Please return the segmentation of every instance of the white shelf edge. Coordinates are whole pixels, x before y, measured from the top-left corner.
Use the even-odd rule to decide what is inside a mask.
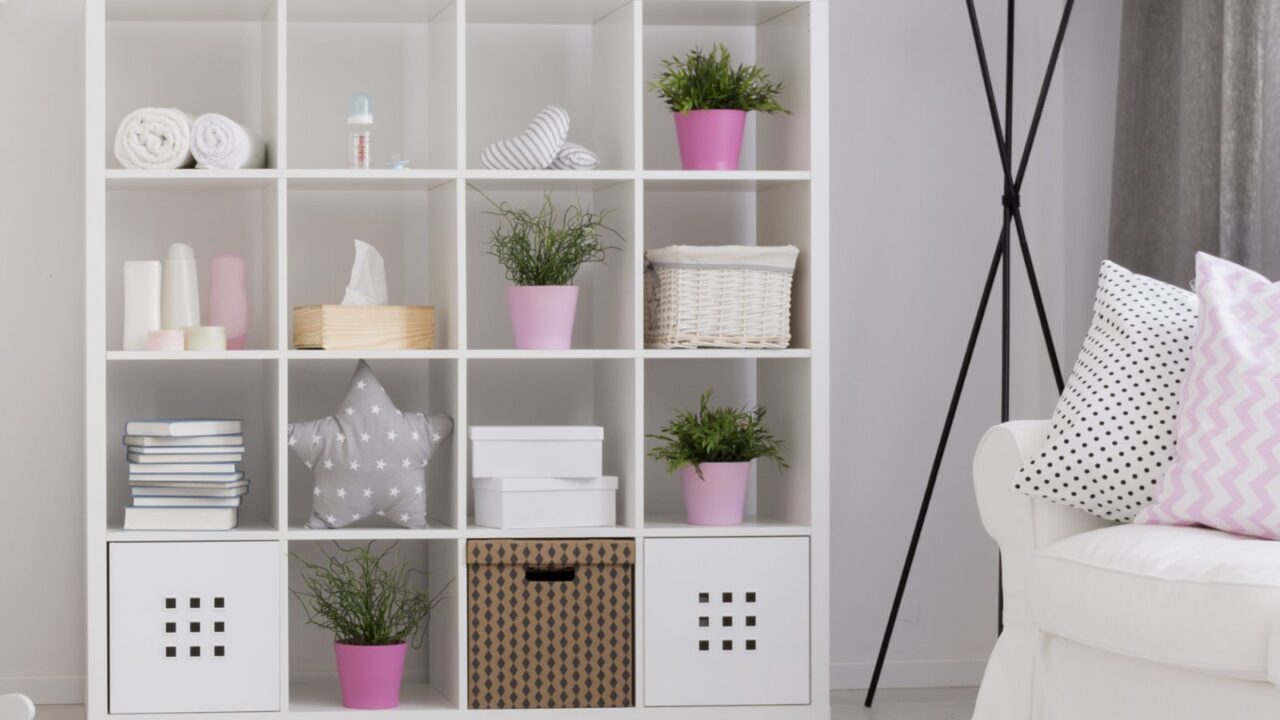
[[[713,526],[690,525],[677,516],[659,515],[652,518],[647,518],[641,535],[648,538],[695,537],[767,537],[790,536],[810,536],[813,530],[809,525],[775,520],[749,518],[739,525]]]
[[[292,349],[284,352],[287,360],[353,360],[364,359],[368,360],[391,359],[456,359],[462,356],[462,351],[449,349],[413,350],[304,350]]]
[[[106,351],[106,357],[107,361],[140,361],[144,362],[167,361],[239,360],[273,360],[281,358],[281,352],[273,350],[230,350],[226,351]]]

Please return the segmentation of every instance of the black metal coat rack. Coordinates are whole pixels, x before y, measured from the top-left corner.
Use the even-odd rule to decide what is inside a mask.
[[[1015,231],[1057,388],[1061,394],[1064,383],[1031,256],[1020,206],[1020,193],[1032,148],[1055,71],[1074,0],[1066,0],[1024,147],[1015,174],[1012,162],[1012,107],[1013,103],[1015,0],[1008,0],[1005,99],[1003,130],[980,27],[973,0],[965,0],[1003,173],[1003,222],[939,440],[864,704],[870,708],[874,699],[941,465],[992,291],[998,268],[1002,271],[1001,423],[1009,420],[1010,345],[1011,226]],[[998,625],[1002,630],[1003,597],[1000,593]]]

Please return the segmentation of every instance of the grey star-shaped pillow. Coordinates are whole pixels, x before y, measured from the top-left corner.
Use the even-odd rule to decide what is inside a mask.
[[[437,448],[451,435],[453,420],[445,415],[428,416],[398,410],[365,361],[360,360],[345,398],[336,415],[316,420],[290,424],[288,445],[314,474],[313,511],[308,528],[340,528],[370,517],[378,517],[409,529],[427,528],[426,466]]]

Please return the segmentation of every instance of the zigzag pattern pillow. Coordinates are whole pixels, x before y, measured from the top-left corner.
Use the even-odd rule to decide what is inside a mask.
[[[1154,503],[1143,509],[1136,519],[1138,523],[1206,526],[1230,532],[1273,540],[1280,539],[1280,286],[1245,267],[1199,252],[1196,258],[1196,291],[1200,301],[1200,321],[1178,420],[1178,451]]]
[[[1029,460],[1013,478],[1013,490],[1064,504],[1108,520],[1129,521],[1153,498],[1158,484],[1174,459],[1176,418],[1183,382],[1188,369],[1197,321],[1197,298],[1190,292],[1131,272],[1107,260],[1102,266],[1090,327],[1066,388],[1053,414],[1051,430],[1043,452]]]

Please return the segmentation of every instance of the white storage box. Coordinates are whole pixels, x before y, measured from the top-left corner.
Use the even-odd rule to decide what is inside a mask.
[[[598,478],[603,475],[602,449],[603,443],[603,428],[596,426],[472,426],[469,431],[471,443],[471,474],[473,478]]]
[[[503,529],[563,527],[567,528],[615,526],[615,500],[618,483],[618,477],[608,476],[585,479],[549,478],[479,478],[474,481],[476,522],[479,526]]]

